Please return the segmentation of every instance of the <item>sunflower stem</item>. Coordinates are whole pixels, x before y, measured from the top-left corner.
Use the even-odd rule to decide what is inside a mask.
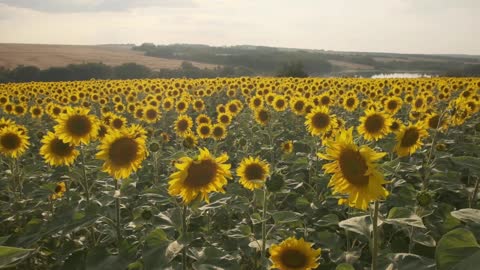
[[[87,204],[89,204],[90,200],[90,196],[89,189],[88,180],[86,170],[85,157],[84,146],[82,145],[81,144],[80,151],[82,159],[82,170],[84,183],[85,195]]]
[[[374,203],[374,210],[372,223],[373,225],[373,236],[372,243],[373,241],[372,256],[372,270],[377,270],[378,268],[377,264],[378,246],[378,220],[379,204],[377,199]]]
[[[469,203],[469,208],[475,207],[476,205],[475,203],[477,194],[479,189],[480,183],[480,177],[476,177],[476,180],[473,192],[472,193]]]
[[[182,232],[183,236],[185,236],[187,232],[187,209],[188,211],[187,205],[185,205],[183,206],[182,217]],[[186,244],[183,248],[182,253],[182,269],[185,270],[187,269],[187,246]]]
[[[266,222],[267,202],[267,189],[268,188],[264,187],[263,202],[262,206],[263,208],[262,217],[261,232],[262,236],[261,249],[261,258],[262,260],[266,259]]]
[[[118,246],[120,249],[120,244],[122,240],[121,229],[120,210],[120,196],[119,185],[118,181],[120,180],[114,180],[115,182],[115,200],[116,220],[116,226],[117,236]]]

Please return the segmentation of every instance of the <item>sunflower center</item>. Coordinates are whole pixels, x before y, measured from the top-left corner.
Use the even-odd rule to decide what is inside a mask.
[[[50,148],[51,152],[57,156],[65,157],[72,153],[74,147],[66,143],[59,139],[53,139],[50,144]]]
[[[397,102],[393,100],[391,101],[389,101],[387,105],[388,109],[391,110],[395,110],[397,107]]]
[[[114,141],[110,146],[108,153],[109,158],[112,164],[116,166],[125,166],[133,162],[137,158],[138,144],[134,139],[126,137],[122,137]]]
[[[178,130],[182,132],[187,130],[188,128],[188,123],[187,121],[182,119],[183,120],[180,120],[177,124]]]
[[[207,135],[210,134],[210,128],[207,126],[202,126],[200,129],[200,133],[203,135]]]
[[[400,144],[401,147],[410,147],[416,144],[418,139],[420,135],[417,129],[415,128],[410,128],[406,130]]]
[[[259,99],[254,99],[253,103],[255,107],[256,106],[257,107],[261,105],[261,100]]]
[[[63,189],[61,185],[56,185],[55,192],[56,193],[60,193],[62,190]]]
[[[229,119],[228,116],[224,115],[223,114],[220,118],[220,121],[223,123],[228,123]]]
[[[349,107],[353,107],[355,103],[355,99],[353,98],[348,98],[346,102],[346,105]]]
[[[245,175],[248,180],[263,180],[264,176],[264,172],[265,173],[263,168],[260,164],[254,163],[249,165],[248,165],[245,170]]]
[[[393,122],[390,127],[391,130],[398,130],[398,129],[400,126],[398,122]]]
[[[70,133],[75,136],[84,136],[88,134],[91,130],[92,128],[92,124],[90,120],[87,116],[81,115],[74,115],[69,118],[66,123],[66,127],[69,133]]]
[[[428,122],[430,128],[435,129],[439,126],[440,118],[440,116],[438,115],[434,115],[436,116],[431,117]]]
[[[281,108],[285,105],[285,101],[281,99],[279,100],[277,100],[276,105],[277,108]]]
[[[148,111],[147,109],[146,116],[149,119],[156,119],[157,115],[157,112],[153,109],[149,109]]]
[[[121,119],[117,118],[113,120],[112,123],[113,127],[117,129],[120,129],[123,125],[123,121]]]
[[[304,107],[305,104],[303,103],[305,102],[299,101],[295,103],[294,107],[296,111],[302,111]]]
[[[185,107],[185,103],[182,102],[182,103],[177,104],[178,111],[179,110],[184,110],[186,106]]]
[[[384,126],[384,119],[381,115],[375,114],[368,117],[365,122],[365,129],[370,133],[376,133],[380,131]]]
[[[238,109],[236,105],[233,104],[229,106],[229,110],[233,113],[236,113]]]
[[[213,135],[216,137],[222,137],[224,133],[224,130],[220,127],[215,127],[213,131]]]
[[[308,261],[308,259],[306,255],[300,251],[298,250],[292,249],[288,249],[281,253],[281,263],[289,268],[301,268],[306,266]]]
[[[191,188],[198,188],[203,187],[214,181],[216,176],[217,168],[217,164],[212,160],[209,159],[205,160],[196,161],[192,162],[188,170],[187,175],[184,184]]]
[[[341,152],[339,159],[340,168],[345,179],[350,183],[356,186],[363,186],[368,185],[369,180],[369,176],[365,175],[368,169],[367,163],[362,155],[357,151],[349,149],[346,149]]]
[[[261,110],[258,114],[258,118],[259,116],[260,121],[264,122],[268,121],[269,117],[269,115],[267,111],[262,110],[262,112]]]
[[[326,114],[322,113],[316,113],[312,118],[312,123],[315,128],[325,128],[329,125],[330,121],[330,117]]]
[[[3,147],[9,150],[13,150],[18,148],[21,144],[21,140],[19,136],[13,133],[8,133],[1,137],[0,142]]]

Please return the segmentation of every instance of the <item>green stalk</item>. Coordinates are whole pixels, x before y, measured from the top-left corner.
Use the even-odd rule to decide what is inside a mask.
[[[182,233],[185,237],[186,236],[187,230],[187,209],[188,211],[187,205],[185,205],[183,206],[182,217]],[[187,269],[187,246],[184,246],[182,252],[182,269],[185,270]]]
[[[264,194],[262,207],[263,207],[262,217],[261,232],[262,236],[261,251],[261,255],[262,261],[265,257],[266,259],[266,222],[267,202],[267,189],[265,185],[264,187]]]
[[[120,207],[120,197],[117,195],[120,195],[116,192],[119,191],[119,186],[118,181],[120,180],[114,180],[115,182],[115,194],[116,196],[115,201],[116,219],[116,228],[118,245],[120,248],[120,244],[122,240],[121,230],[121,226]]]
[[[372,243],[373,241],[372,256],[372,270],[377,270],[378,268],[377,264],[378,246],[378,220],[379,204],[377,200],[374,203],[374,208],[373,219],[372,224],[373,222],[373,236]]]
[[[82,159],[82,170],[84,183],[85,195],[87,204],[89,204],[90,200],[89,188],[87,175],[86,170],[85,157],[84,146],[82,145],[81,144],[80,151]]]

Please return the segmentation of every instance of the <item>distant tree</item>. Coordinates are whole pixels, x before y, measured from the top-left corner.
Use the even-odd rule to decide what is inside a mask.
[[[25,82],[38,81],[40,77],[40,70],[38,67],[32,66],[18,66],[18,67],[12,70],[11,73],[11,77],[13,81],[18,82]]]
[[[113,71],[114,75],[115,78],[120,79],[132,79],[149,78],[152,76],[152,72],[148,67],[134,63],[126,63],[119,66],[114,67]]]
[[[71,70],[72,78],[74,80],[80,80],[101,79],[107,79],[112,78],[113,71],[111,67],[102,63],[87,63],[85,64],[72,64],[66,67]]]
[[[47,69],[40,72],[40,81],[67,81],[71,80],[72,76],[72,72],[69,68],[65,67],[52,67]]]
[[[301,61],[294,61],[296,62],[291,62],[284,64],[276,76],[279,77],[296,77],[303,78],[308,77],[308,75],[304,70],[304,69],[303,65]]]
[[[480,65],[478,64],[474,64],[476,65],[466,65],[464,68],[460,69],[451,70],[445,73],[444,75],[450,77],[480,77]]]

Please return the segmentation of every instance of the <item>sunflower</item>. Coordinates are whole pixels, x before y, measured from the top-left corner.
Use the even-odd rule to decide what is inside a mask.
[[[290,107],[293,112],[297,115],[303,115],[305,112],[305,107],[307,103],[307,101],[305,98],[301,97],[295,97],[297,98],[293,98],[290,102]]]
[[[391,126],[392,122],[391,118],[383,112],[379,112],[374,110],[366,110],[364,116],[360,117],[360,124],[357,129],[359,134],[361,134],[365,139],[370,141],[375,140],[375,141],[384,137],[390,132],[389,127]]]
[[[161,117],[161,112],[159,111],[157,107],[151,106],[147,106],[144,110],[144,118],[142,119],[148,123],[156,123]]]
[[[256,110],[255,113],[255,121],[259,124],[263,126],[267,125],[270,119],[271,119],[271,115],[269,111],[267,109],[263,108],[262,109]]]
[[[316,249],[312,248],[312,243],[306,242],[303,238],[299,239],[293,237],[289,237],[278,245],[274,244],[270,246],[269,251],[270,255],[270,259],[273,264],[270,268],[274,268],[282,270],[306,270],[315,269],[320,265],[316,262],[320,257],[321,249]]]
[[[185,100],[181,99],[183,100],[179,100],[175,105],[175,108],[177,112],[181,114],[186,112],[187,111],[189,107],[189,103]]]
[[[262,160],[257,157],[247,157],[242,160],[239,166],[236,171],[237,175],[240,179],[239,181],[242,186],[250,190],[254,190],[254,189],[263,187],[263,186],[269,175],[270,171],[270,167],[268,163]]]
[[[366,210],[370,201],[386,197],[389,193],[382,185],[386,183],[382,174],[376,167],[374,162],[382,158],[386,153],[378,153],[367,146],[362,146],[358,147],[353,141],[352,128],[345,130],[340,131],[335,140],[328,141],[326,144],[326,154],[319,153],[318,156],[326,160],[332,160],[332,162],[323,166],[325,172],[333,174],[328,184],[333,190],[333,194],[339,193],[348,195],[348,199],[340,199],[339,203],[347,203],[349,206],[361,209]]]
[[[281,112],[279,111],[284,111],[287,107],[288,103],[286,99],[283,95],[276,95],[272,105],[275,110],[276,111]]]
[[[218,140],[222,140],[227,136],[227,132],[225,126],[217,123],[218,124],[213,125],[211,135],[214,139],[218,141]]]
[[[177,135],[181,137],[182,137],[189,131],[190,131],[193,126],[193,123],[192,118],[186,115],[179,115],[177,119],[174,124],[174,129]]]
[[[445,118],[445,114],[443,117],[440,115],[436,113],[431,113],[426,116],[424,125],[431,129],[433,129],[446,130],[448,126],[447,120]]]
[[[185,148],[191,148],[195,147],[198,143],[198,139],[197,138],[193,133],[192,131],[188,131],[185,135],[184,133],[182,144]]]
[[[393,118],[392,117],[392,122],[390,126],[390,128],[389,126],[391,132],[395,132],[399,130],[403,125],[403,124],[400,120]]]
[[[204,124],[211,124],[212,122],[212,120],[207,116],[209,115],[204,114],[200,114],[196,117],[195,121],[197,125]]]
[[[232,120],[232,116],[230,114],[226,113],[219,113],[217,117],[217,122],[225,126],[231,125],[230,124]]]
[[[95,116],[88,114],[89,110],[85,108],[74,108],[68,107],[67,112],[62,114],[55,119],[58,123],[54,128],[56,133],[60,139],[67,143],[78,145],[82,143],[87,144],[92,140],[96,139],[98,135],[99,127],[99,122]]]
[[[200,112],[204,110],[205,108],[205,104],[203,100],[201,99],[195,99],[193,102],[193,107],[195,111]]]
[[[257,95],[253,97],[252,97],[249,102],[249,107],[253,110],[259,110],[257,109],[263,108],[264,104],[264,100],[263,96]]]
[[[389,97],[384,101],[384,105],[383,107],[385,111],[391,115],[394,115],[401,109],[402,105],[402,99],[401,99],[398,97]]]
[[[352,112],[358,107],[359,103],[359,101],[357,97],[355,96],[347,96],[349,97],[345,97],[343,101],[343,105],[344,109],[350,112]]]
[[[2,117],[1,119],[0,117],[0,129],[4,129],[2,128],[10,126],[14,126],[16,125],[15,122],[7,118]]]
[[[227,179],[232,178],[230,170],[231,165],[226,163],[228,159],[228,155],[224,154],[216,158],[210,154],[211,153],[206,148],[198,150],[201,152],[195,159],[188,157],[181,158],[175,166],[178,170],[170,175],[169,187],[168,191],[171,196],[180,196],[185,204],[189,204],[200,195],[200,199],[209,202],[208,194],[211,192],[225,192],[223,188],[227,183]]]
[[[115,129],[120,129],[125,127],[127,123],[127,119],[124,117],[116,115],[114,115],[110,121],[110,126]]]
[[[283,153],[288,154],[289,154],[293,152],[293,142],[290,140],[286,141],[281,143],[281,148],[283,152]]]
[[[43,115],[43,111],[42,107],[41,107],[37,105],[36,106],[32,106],[30,109],[30,113],[32,117],[33,118],[38,119],[42,117]]]
[[[4,155],[9,157],[16,158],[22,155],[27,149],[30,144],[29,142],[29,138],[26,133],[19,129],[15,126],[8,126],[0,129],[0,153]]]
[[[65,192],[67,191],[65,182],[61,182],[57,183],[53,194],[49,197],[53,200],[55,200],[63,197]]]
[[[209,124],[201,124],[197,127],[196,131],[199,137],[203,139],[206,139],[210,137],[212,132],[212,126]]]
[[[309,132],[313,135],[319,135],[337,127],[338,125],[335,115],[330,115],[328,107],[321,106],[314,109],[308,114],[306,115],[306,119],[305,124]]]
[[[422,139],[428,136],[428,133],[422,122],[417,122],[417,124],[411,124],[407,126],[402,126],[399,131],[396,132],[396,137],[397,143],[394,149],[396,151],[397,155],[401,157],[413,154],[418,148],[422,146]]]
[[[108,173],[116,179],[125,179],[134,171],[141,167],[142,161],[146,158],[147,154],[146,143],[145,136],[139,136],[130,128],[126,128],[119,130],[112,130],[102,139],[101,143],[98,147],[99,152],[96,154],[96,158],[105,161],[103,165],[103,171]]]
[[[64,142],[57,136],[52,132],[48,132],[43,138],[41,142],[43,144],[40,149],[40,155],[44,158],[46,162],[52,166],[59,166],[64,165],[68,166],[71,165],[79,154],[79,151],[75,149],[73,145]]]

